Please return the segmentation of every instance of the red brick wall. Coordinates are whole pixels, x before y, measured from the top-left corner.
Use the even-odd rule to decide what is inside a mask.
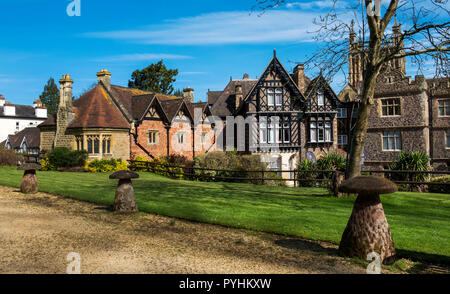
[[[166,156],[167,154],[167,131],[162,121],[158,120],[144,120],[141,125],[137,128],[138,138],[138,143],[143,147],[155,157]],[[131,138],[131,149],[132,157],[138,156],[142,156],[146,157],[150,159],[144,151],[135,143],[134,138]],[[149,139],[149,131],[159,131],[158,136],[159,140],[157,144],[150,144]]]

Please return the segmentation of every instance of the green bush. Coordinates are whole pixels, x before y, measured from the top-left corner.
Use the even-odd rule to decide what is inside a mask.
[[[67,148],[63,147],[58,147],[49,152],[47,156],[49,162],[49,166],[53,167],[55,169],[62,168],[79,167],[83,167],[88,157],[87,151],[73,151]]]
[[[450,186],[448,185],[429,185],[428,187],[428,191],[431,193],[445,193],[450,194]],[[437,177],[432,179],[431,182],[436,183],[450,183],[450,175],[446,175],[446,176]]]
[[[99,173],[114,172],[122,170],[128,170],[127,164],[128,163],[120,159],[116,160],[117,159],[111,159],[107,160],[103,159],[104,160],[94,160],[86,164],[85,169],[86,171],[95,173]]]
[[[283,179],[275,172],[271,172],[268,168],[267,164],[262,162],[259,155],[239,155],[236,151],[228,152],[223,152],[217,151],[199,155],[195,160],[194,167],[197,168],[209,169],[207,170],[195,170],[195,178],[204,181],[217,181],[242,182],[256,184],[262,184],[262,175],[260,171],[264,171],[264,178]],[[275,186],[284,185],[283,181],[271,180],[265,180],[263,184]]]
[[[318,187],[331,188],[330,182],[318,181],[316,180],[332,180],[333,175],[333,171],[345,171],[347,162],[345,156],[335,153],[328,153],[323,157],[319,159],[314,163],[308,160],[304,160],[299,163],[298,168],[297,178],[306,181],[301,181],[300,184],[301,186],[312,187]],[[329,172],[323,172],[325,171],[331,171]]]
[[[396,160],[390,165],[389,164],[389,169],[395,171],[430,171],[429,160],[430,162],[428,155],[421,151],[411,151],[409,152],[401,152]],[[426,173],[387,173],[386,177],[394,181],[408,181],[425,182],[429,180],[430,176]],[[411,185],[405,185],[405,190],[415,190],[421,185]]]
[[[0,166],[15,166],[19,164],[19,162],[22,162],[24,158],[23,157],[22,155],[16,153],[12,150],[11,150],[4,148],[0,148]]]

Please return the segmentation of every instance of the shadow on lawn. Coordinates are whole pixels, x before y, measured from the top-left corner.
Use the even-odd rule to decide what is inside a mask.
[[[332,256],[338,256],[338,249],[334,248],[327,248],[323,247],[319,244],[312,241],[303,240],[299,239],[280,239],[275,241],[275,244],[281,247],[302,251],[311,251],[329,255]]]
[[[448,256],[418,252],[414,251],[399,249],[397,249],[397,257],[400,258],[404,258],[419,262],[430,263],[444,266],[445,267],[450,269],[450,257]]]

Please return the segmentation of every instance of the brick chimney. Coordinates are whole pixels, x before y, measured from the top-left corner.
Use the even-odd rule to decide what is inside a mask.
[[[111,88],[111,73],[106,69],[102,69],[101,71],[97,73],[97,79],[99,84],[102,83],[109,92]]]
[[[6,100],[3,95],[0,94],[0,107],[4,106],[6,102]]]
[[[192,103],[194,103],[194,89],[189,87],[189,86],[183,90],[183,98],[184,98],[188,101]]]
[[[244,81],[245,80],[248,80],[249,78],[249,74],[245,73],[243,76]]]
[[[72,137],[67,135],[66,134],[66,130],[69,125],[72,121],[74,119],[75,115],[72,103],[72,89],[73,81],[70,77],[70,75],[64,75],[60,81],[60,103],[58,107],[57,118],[57,125],[55,137],[54,142],[54,147],[64,147],[71,148],[72,144]]]
[[[302,64],[298,64],[294,69],[294,82],[296,83],[302,94],[304,94],[304,93],[306,89],[306,83],[305,79],[306,77],[304,71],[304,65]]]
[[[236,110],[238,109],[240,105],[243,100],[243,94],[242,85],[238,84],[235,87],[235,104]]]

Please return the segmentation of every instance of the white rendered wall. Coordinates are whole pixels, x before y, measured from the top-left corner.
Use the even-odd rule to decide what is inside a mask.
[[[42,119],[40,120],[35,118],[29,119],[19,119],[12,117],[0,117],[0,142],[2,142],[7,139],[8,135],[13,135],[17,132],[22,130],[28,127],[35,127],[43,122],[46,119]],[[19,128],[17,131],[16,126],[16,122],[19,122]]]

